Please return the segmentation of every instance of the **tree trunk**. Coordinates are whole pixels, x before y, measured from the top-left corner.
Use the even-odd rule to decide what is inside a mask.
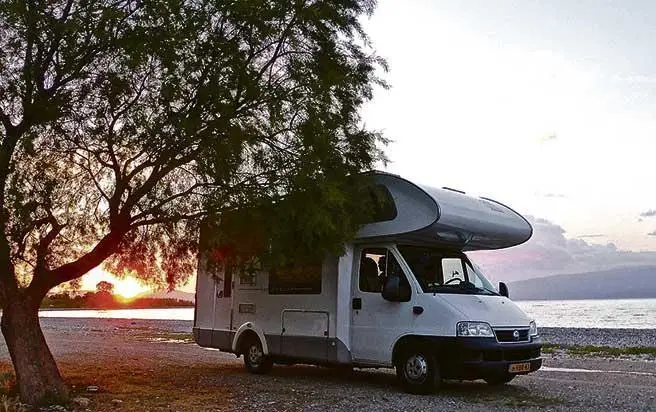
[[[20,393],[21,401],[33,406],[52,403],[60,403],[68,400],[68,392],[41,329],[38,316],[38,304],[32,304],[24,296],[5,302],[0,325],[12,360]]]

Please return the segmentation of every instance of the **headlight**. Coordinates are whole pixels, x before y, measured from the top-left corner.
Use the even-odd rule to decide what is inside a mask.
[[[457,336],[487,337],[494,337],[494,333],[492,329],[488,323],[482,322],[458,322],[456,326]]]
[[[529,324],[529,335],[532,336],[536,336],[538,335],[538,331],[537,326],[535,321],[531,321]]]

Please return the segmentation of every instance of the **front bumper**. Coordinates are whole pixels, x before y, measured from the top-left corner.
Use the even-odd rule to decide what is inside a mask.
[[[442,377],[449,379],[463,379],[468,380],[508,375],[510,365],[520,363],[530,363],[530,370],[511,374],[526,374],[536,371],[542,366],[541,351],[543,342],[540,336],[532,338],[530,342],[512,343],[499,343],[495,338],[457,337],[441,342],[440,355],[440,364]]]

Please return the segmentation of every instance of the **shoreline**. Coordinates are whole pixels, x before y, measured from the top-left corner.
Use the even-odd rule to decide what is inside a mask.
[[[558,345],[603,346],[619,348],[634,347],[656,347],[656,329],[642,329],[620,328],[616,329],[596,328],[555,328],[543,327],[538,330],[546,345]],[[44,329],[60,331],[79,331],[92,330],[100,332],[113,333],[117,328],[123,330],[148,330],[169,333],[192,333],[193,320],[115,318],[79,317],[40,317],[41,324]]]
[[[183,309],[187,308],[194,309],[194,304],[189,306],[177,306],[155,307],[141,307],[137,308],[133,307],[117,308],[91,308],[87,307],[75,308],[59,308],[55,307],[39,308],[39,312],[56,311],[101,311],[124,310],[140,310],[151,309],[155,310],[166,309]]]

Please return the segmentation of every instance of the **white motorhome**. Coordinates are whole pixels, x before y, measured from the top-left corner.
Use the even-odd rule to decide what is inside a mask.
[[[489,199],[470,196],[460,191],[419,186],[396,175],[377,172],[373,178],[389,199],[390,206],[377,221],[364,225],[340,257],[329,256],[315,265],[237,275],[221,269],[209,270],[207,250],[200,250],[193,334],[198,345],[243,355],[246,368],[252,373],[267,373],[274,363],[303,363],[360,367],[396,367],[397,375],[407,390],[414,393],[423,393],[437,389],[442,379],[484,379],[491,384],[505,384],[517,375],[530,373],[540,368],[542,342],[535,323],[509,299],[505,284],[494,287],[464,252],[505,248],[521,244],[532,236],[532,227],[523,217],[505,205]]]

